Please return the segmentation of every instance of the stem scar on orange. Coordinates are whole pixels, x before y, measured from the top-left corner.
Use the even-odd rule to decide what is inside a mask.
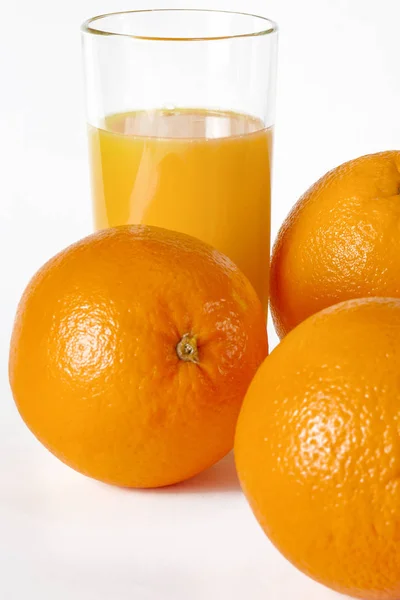
[[[14,399],[24,421],[40,441],[60,459],[83,474],[116,485],[132,487],[151,487],[172,484],[193,476],[222,458],[232,447],[236,420],[248,385],[267,352],[265,317],[260,301],[247,279],[229,259],[201,241],[179,233],[143,226],[126,226],[97,232],[63,251],[42,267],[29,284],[19,305],[11,341],[9,371]]]
[[[393,150],[364,156],[343,164],[326,174],[301,197],[282,225],[272,252],[271,269],[271,312],[277,332],[281,338],[307,317],[327,307],[352,298],[375,297],[400,297],[400,151]]]

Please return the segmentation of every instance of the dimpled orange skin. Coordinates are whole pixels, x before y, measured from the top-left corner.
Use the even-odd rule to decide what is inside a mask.
[[[282,226],[272,252],[270,301],[273,320],[278,334],[281,338],[304,319],[324,308],[348,299],[375,296],[400,298],[400,151],[389,151],[365,156],[341,165],[324,176],[303,195],[294,207]]]
[[[259,522],[271,540],[287,559],[305,573],[334,590],[359,598],[378,600],[400,599],[400,301],[396,299],[373,299],[346,301],[310,317],[290,333],[263,363],[249,388],[238,422],[235,444],[236,463],[242,487]]]
[[[108,483],[130,487],[164,486],[186,479],[215,463],[232,448],[235,424],[244,395],[257,368],[268,352],[263,309],[251,285],[231,261],[208,245],[186,235],[143,226],[127,226],[102,231],[80,241],[50,260],[34,277],[26,289],[18,309],[11,341],[9,372],[14,399],[24,421],[41,442],[60,459],[81,473]],[[190,334],[188,347],[192,358],[186,361],[178,357],[177,347],[185,334]]]

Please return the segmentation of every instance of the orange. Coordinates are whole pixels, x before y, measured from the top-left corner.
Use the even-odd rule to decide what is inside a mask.
[[[232,448],[236,421],[245,392],[257,368],[267,354],[267,341],[263,308],[248,280],[229,259],[204,243],[185,235],[145,226],[127,226],[102,231],[80,241],[59,254],[42,267],[29,284],[20,303],[11,340],[9,371],[14,398],[23,419],[40,441],[60,459],[81,473],[108,483],[132,487],[162,486],[187,479],[216,462]]]
[[[398,600],[400,594],[400,299],[371,298],[344,302],[310,317],[290,333],[263,363],[248,390],[238,422],[235,444],[236,463],[242,487],[262,528],[284,556],[305,573],[334,590],[359,598]]]
[[[301,197],[285,221],[279,233],[272,253],[271,276],[271,308],[274,322],[280,338],[306,318],[322,309],[348,299],[375,296],[400,297],[400,151],[390,151],[362,157],[344,164],[325,175]]]

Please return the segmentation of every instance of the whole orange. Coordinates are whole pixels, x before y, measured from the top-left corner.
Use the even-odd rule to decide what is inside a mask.
[[[40,441],[59,458],[77,471],[108,483],[132,487],[162,486],[186,479],[216,462],[232,448],[236,421],[245,392],[257,368],[267,354],[267,341],[263,309],[250,283],[229,259],[204,243],[183,234],[142,226],[126,226],[100,232],[85,238],[54,257],[32,279],[20,302],[11,341],[9,372],[14,399],[23,419]]]
[[[324,308],[348,299],[375,296],[400,298],[400,151],[389,151],[362,157],[344,164],[325,175],[302,196],[285,221],[279,233],[272,253],[271,274],[271,307],[273,318],[278,334],[282,337],[305,318]]]
[[[236,464],[243,489],[261,526],[283,555],[305,573],[334,590],[359,598],[381,600],[400,599],[400,299],[371,298],[344,302],[310,317],[290,333],[263,363],[250,386],[239,417],[235,442]]]

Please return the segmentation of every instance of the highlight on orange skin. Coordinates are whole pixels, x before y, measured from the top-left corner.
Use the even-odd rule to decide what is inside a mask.
[[[80,472],[105,482],[128,487],[151,487],[171,484],[189,478],[219,460],[232,449],[236,421],[247,387],[268,351],[264,312],[258,297],[246,278],[229,259],[208,245],[187,235],[147,226],[125,226],[101,231],[71,246],[49,261],[34,277],[28,286],[19,305],[11,341],[9,371],[14,400],[26,424],[44,445],[64,462]]]
[[[370,298],[349,301],[330,307],[308,318],[290,332],[263,363],[252,382],[245,398],[238,422],[235,443],[235,459],[241,485],[260,524],[270,539],[289,561],[310,577],[343,594],[369,600],[397,600],[400,596],[400,487],[399,483],[400,461],[399,422],[400,410],[400,299]]]

